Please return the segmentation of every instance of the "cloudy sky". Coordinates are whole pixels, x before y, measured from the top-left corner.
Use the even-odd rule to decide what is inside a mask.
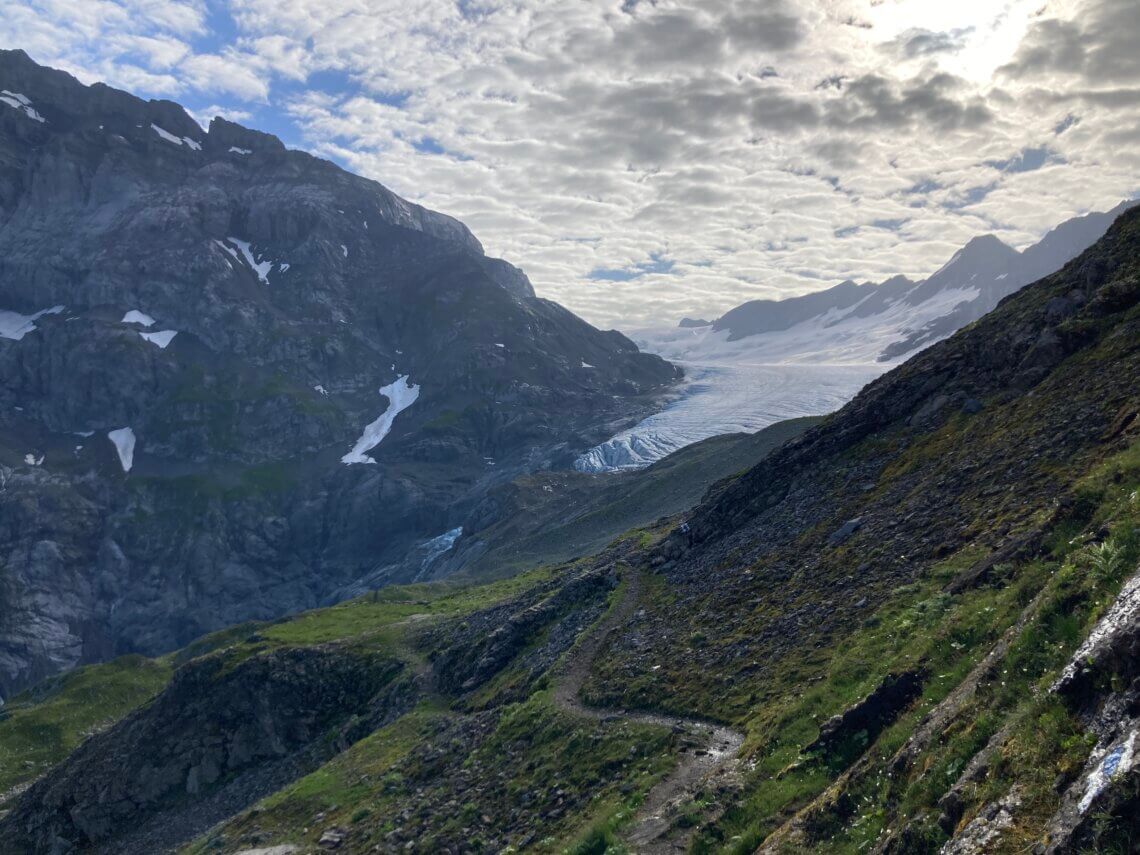
[[[524,268],[540,291],[603,326],[630,327],[693,315],[714,316],[746,299],[798,295],[849,278],[879,280],[898,273],[928,275],[971,236],[992,231],[1019,249],[1068,216],[1109,207],[1140,192],[1140,7],[1130,0],[356,0],[4,0],[0,45],[24,48],[38,61],[148,96],[177,99],[202,120],[221,113],[377,179],[405,197],[464,219],[491,252]]]

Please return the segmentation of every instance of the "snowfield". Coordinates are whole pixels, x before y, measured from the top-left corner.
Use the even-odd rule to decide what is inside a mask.
[[[124,472],[129,472],[132,467],[136,440],[133,430],[129,426],[110,431],[107,435],[114,445],[118,454],[120,462]]]
[[[148,328],[156,323],[154,318],[138,310],[129,310],[122,318],[121,323],[136,323]]]
[[[24,113],[27,117],[35,121],[42,123],[46,121],[32,106],[32,102],[25,95],[4,89],[6,90],[0,90],[0,102],[1,102]]]
[[[397,416],[413,404],[419,398],[420,386],[408,383],[408,375],[402,375],[393,383],[380,389],[379,393],[389,399],[389,406],[380,417],[365,427],[361,437],[350,452],[342,457],[342,462],[346,464],[375,464],[375,460],[365,453],[374,448],[388,435]]]
[[[139,335],[147,341],[156,345],[161,349],[165,349],[178,333],[174,330],[164,330],[153,332],[140,332]]]
[[[25,315],[12,311],[0,310],[0,338],[20,341],[27,334],[37,329],[34,322],[45,315],[62,313],[65,307],[60,305],[39,311],[30,315]]]

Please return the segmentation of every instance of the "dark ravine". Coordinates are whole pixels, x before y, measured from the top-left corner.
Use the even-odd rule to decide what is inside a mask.
[[[567,464],[578,452],[646,412],[680,372],[614,331],[601,332],[534,292],[522,271],[485,254],[467,227],[266,135],[216,118],[205,132],[175,103],[141,99],[37,65],[21,51],[0,51],[0,84],[30,101],[37,117],[0,103],[0,313],[0,485],[0,697],[65,668],[127,652],[159,653],[231,623],[277,616],[418,575],[425,542],[460,525],[489,489],[527,472]],[[407,392],[390,434],[369,453],[377,465],[342,463],[367,426],[396,404],[381,389]],[[135,439],[129,473],[109,435],[128,428]]]

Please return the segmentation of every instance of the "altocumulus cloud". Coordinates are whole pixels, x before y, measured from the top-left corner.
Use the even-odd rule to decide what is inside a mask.
[[[748,298],[797,295],[845,279],[927,274],[968,237],[990,230],[1016,245],[1029,242],[1057,221],[1134,193],[1140,131],[1140,15],[1128,0],[967,0],[947,5],[918,0],[512,0],[85,0],[6,0],[0,41],[91,81],[98,79],[153,97],[177,97],[202,121],[215,113],[235,117],[379,180],[409,198],[458,216],[472,227],[489,250],[523,267],[541,291],[602,325],[673,321],[683,315],[714,315]]]

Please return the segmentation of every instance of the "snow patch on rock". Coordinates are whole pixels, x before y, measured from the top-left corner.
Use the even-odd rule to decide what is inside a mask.
[[[233,153],[241,155],[250,155],[253,150],[241,148],[236,146],[232,146],[228,149],[229,153]]]
[[[366,426],[360,438],[349,453],[341,457],[344,464],[354,464],[359,463],[370,464],[376,461],[365,453],[377,446],[389,433],[395,420],[399,413],[411,406],[419,397],[420,387],[409,382],[408,375],[402,375],[393,383],[380,389],[379,393],[389,399],[388,408],[378,419]]]
[[[154,318],[138,310],[130,310],[122,318],[121,323],[136,323],[146,327],[152,326],[155,322]]]
[[[256,273],[261,282],[268,284],[268,275],[272,270],[273,266],[273,262],[269,261],[256,261],[249,242],[233,237],[229,237],[228,241],[236,247],[249,265]]]
[[[129,472],[132,467],[136,440],[134,432],[129,426],[110,431],[107,435],[114,445],[118,454],[120,462],[124,472]]]
[[[0,310],[0,338],[19,341],[27,334],[37,329],[34,322],[45,315],[62,313],[66,307],[59,305],[29,315],[25,315],[12,311]]]
[[[201,151],[201,144],[189,137],[179,137],[155,124],[152,122],[151,127],[158,136],[164,140],[180,146],[185,145],[192,150],[197,151]]]
[[[142,338],[156,345],[161,349],[165,349],[177,334],[176,330],[164,330],[153,332],[141,332],[139,333]]]
[[[31,106],[32,102],[25,95],[6,90],[0,90],[0,101],[11,107],[21,111],[29,118],[40,123],[47,121]]]

